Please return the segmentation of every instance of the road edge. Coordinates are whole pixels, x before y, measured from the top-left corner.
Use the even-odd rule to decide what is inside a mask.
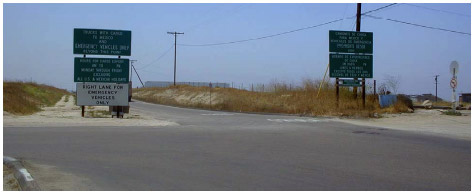
[[[26,191],[37,191],[41,190],[40,187],[20,161],[14,158],[6,156],[4,156],[3,159],[3,163],[8,167],[14,169],[14,176],[17,180],[20,186],[21,190]]]
[[[189,109],[207,111],[220,112],[237,113],[248,114],[265,115],[284,116],[304,117],[311,118],[320,118],[331,119],[336,117],[339,118],[336,116],[314,116],[302,114],[294,114],[282,113],[262,112],[239,111],[219,110],[214,110],[202,108],[189,107],[177,105],[169,105],[165,104],[153,103],[135,99],[131,99],[134,100],[131,102],[138,102],[150,104],[172,107],[176,108]]]

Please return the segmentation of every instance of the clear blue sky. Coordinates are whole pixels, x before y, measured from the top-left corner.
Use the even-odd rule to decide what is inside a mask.
[[[4,80],[33,80],[37,82],[49,84],[62,88],[73,89],[73,28],[119,29],[132,31],[132,56],[127,58],[138,60],[135,64],[143,80],[173,81],[173,48],[159,61],[155,60],[173,45],[173,36],[166,31],[176,31],[186,33],[178,37],[178,44],[201,44],[232,41],[263,36],[319,24],[337,19],[351,17],[356,14],[356,3],[348,4],[319,4],[314,4],[4,4],[4,62]],[[251,83],[267,83],[275,79],[297,84],[304,78],[322,78],[328,61],[328,30],[354,30],[355,19],[351,18],[336,23],[307,30],[266,39],[242,43],[208,47],[178,46],[177,81],[193,81],[242,83],[246,86]],[[460,65],[458,92],[470,92],[471,36],[406,25],[385,20],[363,17],[361,31],[374,32],[374,79],[380,82],[388,75],[401,77],[400,93],[412,94],[431,93],[435,94],[434,75],[439,74],[439,96],[448,100],[451,93],[449,67],[451,61],[456,60]],[[470,4],[416,4],[427,8],[401,4],[371,14],[376,16],[435,27],[470,33],[471,19],[463,15],[470,15]],[[362,4],[362,12],[378,8],[389,4]],[[133,78],[134,86],[138,86],[139,82],[134,74]],[[457,14],[427,9],[428,8],[449,11]]]

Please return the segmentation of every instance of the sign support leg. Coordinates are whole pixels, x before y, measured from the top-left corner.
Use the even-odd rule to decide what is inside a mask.
[[[374,94],[373,103],[376,99],[376,80],[372,80],[374,81],[373,85],[374,83],[373,90],[373,96]]]
[[[85,106],[81,106],[81,116],[84,117],[85,111]]]
[[[336,85],[335,83],[336,89],[335,88],[336,91],[336,105],[338,109],[339,105],[339,78],[336,78]]]
[[[365,101],[366,97],[365,88],[365,78],[362,78],[362,98],[363,108],[365,108]]]

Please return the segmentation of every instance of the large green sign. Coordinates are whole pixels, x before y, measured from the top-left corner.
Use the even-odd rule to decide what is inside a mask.
[[[129,59],[123,59],[101,58],[75,58],[74,65],[74,82],[90,82],[113,83],[129,83]]]
[[[126,56],[131,56],[131,31],[115,30],[89,29],[74,29],[74,45],[73,54],[105,55]]]
[[[373,55],[344,54],[330,54],[330,77],[345,78],[373,78]]]
[[[371,32],[344,31],[343,31],[329,31],[329,52],[346,53],[358,53],[373,54],[373,33]]]

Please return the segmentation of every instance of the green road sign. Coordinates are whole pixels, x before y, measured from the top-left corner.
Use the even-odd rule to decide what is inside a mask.
[[[115,30],[89,29],[74,29],[74,45],[73,54],[105,55],[126,56],[131,56],[131,31]]]
[[[345,79],[341,79],[339,80],[343,82],[342,83],[338,85],[341,86],[350,86],[352,87],[357,86],[361,86],[360,80],[356,80],[352,79],[353,80]]]
[[[74,82],[90,82],[113,83],[129,83],[129,59],[98,58],[75,58],[74,65]]]
[[[373,55],[344,54],[330,54],[330,77],[335,78],[337,77],[342,78],[373,78]]]
[[[358,53],[373,54],[373,32],[367,32],[345,31],[329,31],[329,52],[346,53]]]

